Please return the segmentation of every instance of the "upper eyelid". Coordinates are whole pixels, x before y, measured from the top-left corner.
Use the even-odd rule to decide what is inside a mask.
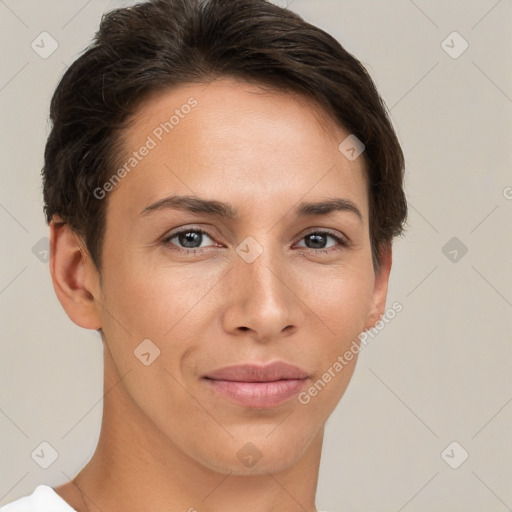
[[[177,231],[166,233],[162,238],[163,240],[167,240],[176,236],[182,233],[191,232],[200,232],[207,235],[208,236],[213,239],[214,237],[206,230],[202,228],[196,227],[185,227],[187,228],[180,229]]]

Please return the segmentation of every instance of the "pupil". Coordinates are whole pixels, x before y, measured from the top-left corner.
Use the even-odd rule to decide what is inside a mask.
[[[197,247],[197,245],[194,245],[194,240],[196,243],[199,239],[199,246],[200,244],[200,233],[194,232],[188,232],[180,236],[181,240],[180,241],[185,247],[192,248]]]
[[[315,247],[309,247],[312,248],[323,248],[325,243],[325,235],[315,234],[310,234],[312,235],[308,235],[307,239],[312,240],[313,240],[313,246]]]

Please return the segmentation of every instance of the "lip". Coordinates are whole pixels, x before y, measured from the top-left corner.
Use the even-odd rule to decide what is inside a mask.
[[[285,402],[300,392],[309,376],[306,371],[296,366],[280,361],[276,361],[265,365],[253,364],[233,365],[210,372],[202,378],[214,391],[235,402],[246,407],[268,408],[277,406]]]

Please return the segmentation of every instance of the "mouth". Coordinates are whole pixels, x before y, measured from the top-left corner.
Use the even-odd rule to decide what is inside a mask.
[[[280,405],[294,397],[304,387],[309,376],[306,371],[296,366],[281,361],[277,361],[266,365],[249,364],[230,366],[213,371],[202,377],[206,384],[216,393],[241,406],[256,408],[268,408]]]

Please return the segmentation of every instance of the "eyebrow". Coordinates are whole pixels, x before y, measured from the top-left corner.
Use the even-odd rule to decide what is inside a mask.
[[[228,203],[215,200],[208,200],[193,196],[181,196],[173,195],[157,201],[147,206],[141,211],[140,216],[146,216],[156,211],[167,209],[174,209],[186,211],[194,213],[200,213],[228,219],[234,219],[238,218],[238,210]],[[342,198],[333,198],[317,202],[302,202],[294,209],[296,216],[301,217],[327,215],[336,211],[344,211],[354,213],[361,221],[363,220],[361,212],[351,200]]]

